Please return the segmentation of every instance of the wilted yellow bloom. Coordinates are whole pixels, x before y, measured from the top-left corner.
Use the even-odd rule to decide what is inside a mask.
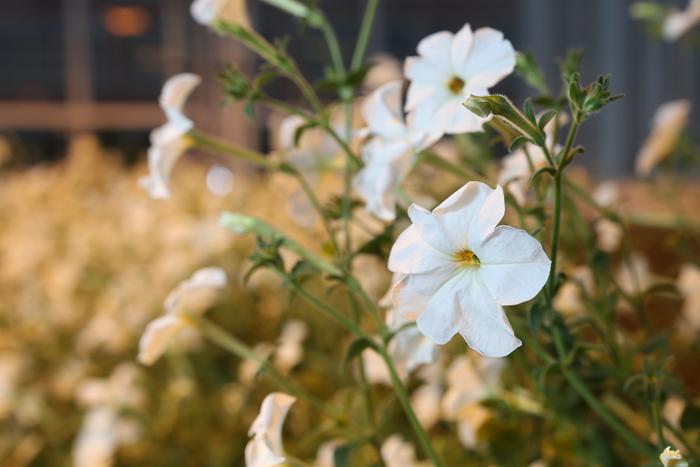
[[[679,450],[672,450],[670,446],[666,447],[659,457],[664,467],[687,467],[688,463],[682,456]]]

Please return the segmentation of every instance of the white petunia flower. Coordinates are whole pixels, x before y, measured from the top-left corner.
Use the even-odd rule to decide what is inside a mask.
[[[677,145],[680,133],[687,124],[691,108],[690,101],[683,99],[663,103],[658,107],[653,118],[653,125],[651,133],[647,138],[636,157],[635,164],[636,173],[641,176],[649,176],[655,167],[673,152]]]
[[[430,135],[412,125],[413,116],[409,114],[404,120],[401,102],[401,81],[390,81],[379,88],[368,97],[363,106],[363,114],[368,126],[367,130],[372,137],[362,148],[362,156],[365,166],[354,178],[354,190],[366,201],[366,210],[380,219],[391,222],[395,217],[396,195],[401,184],[415,162],[415,155],[438,139],[440,135]]]
[[[150,322],[140,340],[138,360],[145,365],[151,365],[164,354],[171,342],[185,330],[189,328],[185,318],[188,313],[201,314],[211,307],[216,299],[219,291],[226,286],[227,282],[226,274],[222,269],[214,267],[199,269],[188,279],[179,284],[168,296],[164,303],[166,314]]]
[[[385,440],[381,447],[381,455],[386,467],[415,467],[419,465],[417,461],[413,445],[403,440],[400,435],[394,434]]]
[[[502,159],[502,167],[498,177],[498,183],[506,188],[519,205],[523,205],[526,199],[530,178],[536,171],[548,165],[548,161],[542,148],[533,144],[526,144],[527,153],[525,148],[520,148],[514,151]]]
[[[595,202],[602,207],[610,208],[614,206],[619,202],[620,194],[618,185],[612,181],[606,181],[597,186],[595,190],[593,191],[592,196]]]
[[[190,12],[194,19],[199,23],[206,26],[210,25],[221,16],[222,12],[229,2],[231,0],[194,0],[190,7]]]
[[[407,58],[403,71],[411,83],[408,90],[406,111],[415,111],[416,125],[432,133],[437,132],[450,134],[480,131],[485,120],[466,110],[461,104],[471,95],[488,95],[489,89],[512,72],[516,63],[515,52],[510,42],[504,38],[502,33],[490,28],[480,28],[475,31],[467,24],[455,34],[445,31],[435,33],[421,40],[417,48],[419,56]]]
[[[665,40],[670,42],[678,39],[700,22],[700,0],[690,0],[685,10],[674,9],[664,20],[662,27],[662,35]]]
[[[302,361],[304,352],[303,343],[307,336],[308,332],[308,327],[305,322],[298,320],[290,320],[285,325],[279,339],[279,345],[275,351],[274,364],[283,374],[287,374],[292,368]]]
[[[148,157],[149,175],[141,179],[140,183],[150,194],[154,198],[161,199],[168,198],[170,194],[169,185],[172,169],[181,156],[188,150],[192,143],[186,136],[193,127],[193,122],[183,114],[183,108],[187,99],[194,89],[202,81],[199,76],[189,73],[183,73],[170,78],[163,86],[159,101],[160,105],[167,117],[167,123],[153,130],[150,135],[150,146],[148,150]]]
[[[652,283],[653,279],[648,260],[639,254],[633,253],[630,257],[625,259],[618,268],[616,275],[617,282],[620,289],[629,295],[636,297],[643,293]]]
[[[497,226],[505,211],[503,192],[500,186],[493,190],[483,183],[473,181],[466,184],[432,211],[414,204],[407,210],[412,223],[398,238],[391,251],[388,266],[390,270],[406,275],[394,286],[393,296],[397,311],[408,319],[416,319],[419,330],[433,342],[444,345],[458,332],[474,350],[486,356],[499,357],[507,355],[521,345],[521,341],[515,337],[502,306],[519,304],[534,297],[546,282],[550,268],[550,261],[539,242],[524,231],[507,226]]]
[[[683,457],[679,450],[672,450],[668,445],[660,455],[659,458],[664,467],[688,467],[688,463]]]
[[[284,451],[282,443],[282,426],[289,410],[297,398],[283,393],[270,393],[263,401],[259,414],[250,427],[249,434],[252,438],[245,447],[245,459],[247,467],[269,467],[279,465],[285,462]]]
[[[602,218],[595,222],[596,241],[596,245],[603,251],[610,253],[617,251],[624,236],[624,230],[621,224],[606,218]]]

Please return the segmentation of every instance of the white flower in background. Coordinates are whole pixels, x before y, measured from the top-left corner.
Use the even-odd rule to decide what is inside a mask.
[[[683,99],[667,102],[659,106],[653,118],[652,130],[636,157],[635,164],[636,173],[641,176],[649,176],[655,167],[673,152],[677,145],[680,133],[687,124],[691,108],[690,101]]]
[[[159,101],[160,105],[167,117],[167,123],[153,130],[150,135],[150,146],[148,150],[148,157],[149,175],[141,179],[141,185],[150,193],[151,197],[159,199],[168,198],[170,194],[169,185],[172,170],[175,164],[191,145],[186,135],[193,127],[193,122],[183,114],[183,108],[187,99],[194,89],[202,81],[199,76],[189,73],[183,73],[172,77],[164,84]]]
[[[282,426],[289,410],[297,398],[283,393],[270,393],[263,401],[259,414],[250,427],[249,434],[252,438],[245,447],[245,459],[247,467],[269,467],[285,463],[284,451],[282,443]]]
[[[211,25],[216,20],[220,17],[225,7],[226,7],[230,0],[196,0],[191,3],[190,10],[191,14],[197,22],[205,26]]]
[[[595,222],[596,244],[600,250],[610,253],[617,251],[624,236],[624,230],[621,224],[606,218],[600,218]]]
[[[692,264],[686,264],[681,267],[677,282],[678,288],[684,298],[684,302],[682,310],[682,317],[681,328],[684,332],[696,333],[700,328],[700,267]]]
[[[87,379],[77,390],[77,400],[81,405],[89,407],[79,433],[74,442],[72,454],[74,467],[108,467],[113,464],[114,456],[119,446],[135,442],[141,437],[141,428],[137,420],[132,417],[121,414],[124,410],[137,411],[143,408],[146,396],[138,381],[141,371],[132,363],[123,363],[116,367],[108,379]]]
[[[445,31],[435,33],[421,40],[417,48],[419,56],[406,58],[404,73],[411,82],[408,91],[406,106],[407,111],[415,111],[416,126],[425,129],[431,133],[442,132],[450,134],[480,131],[485,120],[466,110],[461,104],[471,95],[487,95],[492,87],[513,71],[516,61],[515,52],[510,42],[504,38],[502,33],[490,28],[480,28],[473,32],[467,23],[462,29],[455,34]]]
[[[284,326],[278,342],[279,344],[275,352],[274,361],[274,365],[284,374],[286,374],[299,363],[302,361],[304,352],[303,343],[308,334],[308,327],[305,322],[298,320],[290,320]]]
[[[411,395],[411,405],[422,427],[426,430],[431,429],[440,419],[441,415],[440,404],[443,394],[443,388],[439,385],[430,382],[415,389]]]
[[[507,226],[497,226],[505,211],[503,192],[500,186],[493,190],[485,184],[473,181],[466,184],[432,211],[413,204],[408,211],[412,224],[399,236],[391,250],[388,266],[390,270],[406,275],[394,286],[393,297],[397,312],[409,319],[416,319],[419,330],[433,342],[443,344],[457,333],[461,334],[471,348],[486,356],[499,357],[507,355],[521,345],[520,340],[515,337],[502,306],[518,304],[531,299],[539,292],[548,278],[550,261],[538,241],[524,231]]]
[[[629,258],[624,259],[617,271],[617,282],[620,288],[629,295],[634,296],[638,296],[648,288],[652,282],[652,277],[648,261],[645,257],[634,252]]]
[[[527,193],[530,187],[530,177],[538,170],[548,165],[548,161],[542,148],[534,144],[527,143],[522,146],[503,158],[501,162],[501,169],[499,173],[497,182],[507,190],[514,198],[519,205],[523,205],[526,200]],[[546,136],[546,144],[549,148],[553,145],[555,124],[555,120],[553,118],[544,128]],[[569,120],[568,115],[562,113],[555,116],[560,126],[567,124]],[[554,145],[554,151],[555,153],[562,149],[560,145]]]
[[[342,442],[339,440],[331,440],[321,444],[317,451],[315,467],[335,467],[334,457],[336,449],[342,445]]]
[[[366,203],[366,210],[382,220],[389,221],[395,219],[395,206],[398,189],[415,162],[415,155],[438,139],[440,135],[431,135],[414,127],[412,123],[413,118],[410,114],[404,119],[401,101],[401,81],[396,80],[385,84],[372,93],[364,103],[362,110],[371,138],[362,148],[362,158],[365,164],[364,168],[357,173],[353,182],[355,190]]]
[[[501,162],[502,166],[498,176],[498,183],[506,188],[519,205],[524,205],[528,191],[530,178],[536,171],[548,165],[548,162],[543,150],[539,146],[532,144],[525,144],[525,148],[519,148],[510,154],[504,157]]]
[[[473,448],[476,444],[478,430],[490,417],[490,412],[479,404],[485,399],[496,394],[500,387],[500,378],[504,365],[502,360],[483,357],[461,355],[454,360],[448,369],[446,377],[448,388],[441,402],[442,412],[446,420],[456,422],[459,439],[465,447]]]
[[[151,365],[163,355],[172,341],[185,330],[189,328],[186,319],[187,314],[202,314],[214,304],[220,290],[226,286],[227,282],[226,274],[221,268],[211,267],[198,270],[188,279],[182,282],[169,294],[164,303],[166,314],[150,322],[140,340],[138,360],[145,365]]]
[[[597,186],[592,195],[595,202],[602,207],[610,208],[616,205],[619,201],[619,187],[614,181],[606,181]]]
[[[387,438],[381,446],[381,455],[386,467],[415,467],[419,465],[417,461],[414,448],[412,444],[404,441],[400,435],[395,434]]]
[[[116,426],[117,422],[117,416],[111,408],[105,406],[101,406],[90,411],[86,416],[80,431],[74,443],[72,454],[74,467],[108,467],[113,465],[113,458],[117,448]]]
[[[385,320],[388,330],[396,333],[390,342],[388,348],[389,353],[400,377],[405,380],[415,369],[422,365],[434,362],[438,351],[435,345],[423,336],[415,326],[405,326],[410,322],[392,308],[391,292],[392,288],[386,294],[379,302],[380,306],[387,308]],[[388,385],[392,385],[389,371],[385,362],[377,353],[370,349],[362,351],[362,356],[368,380],[373,383],[382,383]],[[394,274],[392,281],[392,286],[402,279],[402,274]]]
[[[679,450],[672,450],[668,445],[660,455],[659,458],[664,467],[688,467],[688,463],[683,457]]]
[[[585,294],[590,294],[594,286],[594,279],[591,270],[586,266],[578,266],[572,272],[567,279],[559,288],[553,302],[554,308],[559,311],[568,316],[577,316],[585,313],[587,308],[583,300]]]
[[[674,9],[664,20],[662,27],[662,36],[667,41],[675,41],[686,33],[692,28],[700,22],[700,0],[690,0],[685,10]]]

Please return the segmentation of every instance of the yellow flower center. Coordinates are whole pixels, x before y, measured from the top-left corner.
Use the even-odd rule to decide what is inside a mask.
[[[452,93],[457,94],[461,92],[465,85],[465,81],[460,78],[456,76],[452,76],[447,85],[450,90]]]
[[[472,267],[478,267],[480,264],[480,260],[473,251],[464,249],[465,250],[461,250],[454,255],[454,261],[458,263],[461,267],[465,268]]]

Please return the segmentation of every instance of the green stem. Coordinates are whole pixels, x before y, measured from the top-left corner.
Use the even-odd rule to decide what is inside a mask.
[[[340,74],[339,78],[345,78],[345,74],[346,72],[341,50],[339,44],[336,33],[330,23],[325,16],[321,16],[321,22],[319,27],[322,31],[330,53],[332,62],[336,72]]]
[[[443,158],[434,153],[435,152],[425,150],[418,154],[418,160],[439,169],[447,171],[464,178],[469,179],[479,179],[478,175]]]
[[[399,400],[406,415],[425,453],[435,467],[442,467],[442,462],[434,448],[427,434],[421,425],[411,405],[407,390],[401,379],[391,358],[384,344],[382,344],[378,349],[389,370],[394,391]]]
[[[277,164],[260,153],[256,151],[231,145],[219,139],[206,135],[194,130],[187,134],[191,139],[194,145],[198,148],[209,150],[221,154],[233,157],[247,161],[266,169],[273,170],[277,168]]]
[[[563,366],[562,373],[571,386],[579,395],[583,399],[587,402],[591,409],[613,429],[625,442],[634,451],[643,453],[651,458],[657,457],[657,453],[650,445],[640,440],[614,417],[597,398],[593,395],[582,381],[578,377],[578,376],[567,368]]]
[[[310,8],[306,5],[295,0],[261,0],[261,1],[279,9],[291,15],[308,21],[313,26],[318,27],[321,25],[322,19],[318,12]]]
[[[352,332],[355,336],[370,338],[359,326],[359,325],[350,320],[335,309],[312,294],[291,279],[282,271],[277,271],[280,276],[288,286],[310,304],[326,314],[344,327]]]
[[[311,405],[317,409],[329,414],[332,418],[337,419],[336,415],[332,413],[328,413],[328,409],[324,403],[293,383],[285,377],[270,363],[269,359],[260,356],[245,344],[216,324],[202,317],[195,315],[188,315],[188,320],[202,332],[208,339],[242,359],[246,359],[254,361],[286,392],[308,402]]]
[[[563,181],[564,173],[562,164],[571,148],[578,129],[578,121],[574,118],[567,137],[563,152],[563,157],[558,161],[559,165],[554,176],[554,205],[551,246],[550,252],[551,256],[551,261],[550,272],[547,285],[547,294],[549,305],[552,302],[556,283],[558,250],[559,244],[561,217],[561,212],[563,193]],[[545,144],[542,148],[548,154]]]
[[[355,71],[363,64],[365,52],[372,29],[374,19],[378,4],[378,0],[368,0],[362,21],[361,26],[356,45],[351,62],[351,70]]]

